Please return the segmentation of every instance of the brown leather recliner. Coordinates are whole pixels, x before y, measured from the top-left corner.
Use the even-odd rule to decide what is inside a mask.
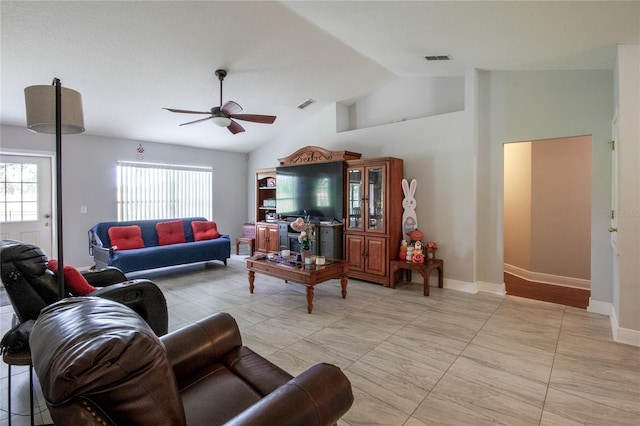
[[[159,338],[133,310],[112,301],[93,297],[67,298],[44,309],[35,324],[30,339],[33,363],[54,423],[62,425],[225,425],[306,426],[335,424],[350,408],[353,398],[350,382],[338,367],[328,364],[317,364],[295,378],[242,344],[240,333],[234,319],[227,313],[218,313]]]
[[[35,319],[39,316],[41,309],[59,299],[57,277],[46,266],[48,259],[43,250],[37,246],[13,240],[1,240],[0,245],[0,275],[19,322]],[[110,267],[102,270],[81,272],[89,284],[98,289],[88,295],[117,301],[130,307],[143,317],[150,325],[157,335],[165,335],[168,331],[168,315],[165,297],[159,287],[154,283],[145,279],[130,280],[117,268]]]

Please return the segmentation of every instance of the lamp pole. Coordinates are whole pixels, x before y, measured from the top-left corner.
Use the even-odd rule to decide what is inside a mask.
[[[55,106],[56,138],[56,221],[57,243],[58,271],[57,275],[58,293],[60,299],[63,299],[65,294],[64,277],[63,244],[62,195],[62,119],[61,82],[59,78],[54,78],[53,83],[55,87]]]
[[[55,175],[56,179],[55,189],[56,193],[55,203],[58,268],[57,279],[59,298],[63,299],[65,295],[64,277],[63,212],[62,189],[62,134],[84,133],[84,126],[81,96],[79,92],[71,89],[62,87],[60,79],[54,77],[52,85],[35,85],[24,88],[27,123],[27,128],[31,131],[56,135],[55,157],[56,171]]]

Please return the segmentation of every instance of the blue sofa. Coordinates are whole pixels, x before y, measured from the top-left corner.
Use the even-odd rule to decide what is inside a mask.
[[[201,217],[193,217],[191,218],[102,222],[95,225],[89,231],[89,252],[93,257],[97,268],[104,268],[108,266],[114,266],[126,273],[136,271],[200,262],[216,260],[222,261],[226,265],[230,255],[230,236],[222,233],[219,238],[201,241],[194,241],[191,221],[204,221],[208,219]],[[126,250],[113,250],[108,233],[109,228],[116,226],[128,226],[137,224],[141,229],[145,248]],[[181,219],[183,225],[186,242],[160,246],[156,230],[156,223]]]

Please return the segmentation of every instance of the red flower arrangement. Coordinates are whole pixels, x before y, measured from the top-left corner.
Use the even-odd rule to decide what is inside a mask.
[[[436,259],[436,251],[438,247],[436,242],[428,242],[426,245],[427,256],[426,256],[428,260],[432,260]]]

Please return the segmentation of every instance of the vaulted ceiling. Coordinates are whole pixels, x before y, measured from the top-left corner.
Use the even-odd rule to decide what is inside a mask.
[[[330,104],[338,102],[349,104],[399,78],[427,76],[462,76],[467,69],[502,70],[613,70],[617,43],[640,43],[640,2],[585,1],[229,1],[1,1],[1,124],[25,126],[24,87],[37,84],[50,84],[54,77],[83,95],[86,133],[90,134],[242,152],[249,152]],[[170,113],[162,107],[206,111],[219,104],[219,84],[213,72],[220,67],[229,70],[224,83],[224,101],[235,100],[248,113],[278,115],[274,125],[241,122],[247,131],[235,135],[206,121],[181,128],[178,124],[204,117]],[[451,61],[425,61],[426,56],[450,55]],[[303,110],[296,107],[309,98],[317,102]]]

